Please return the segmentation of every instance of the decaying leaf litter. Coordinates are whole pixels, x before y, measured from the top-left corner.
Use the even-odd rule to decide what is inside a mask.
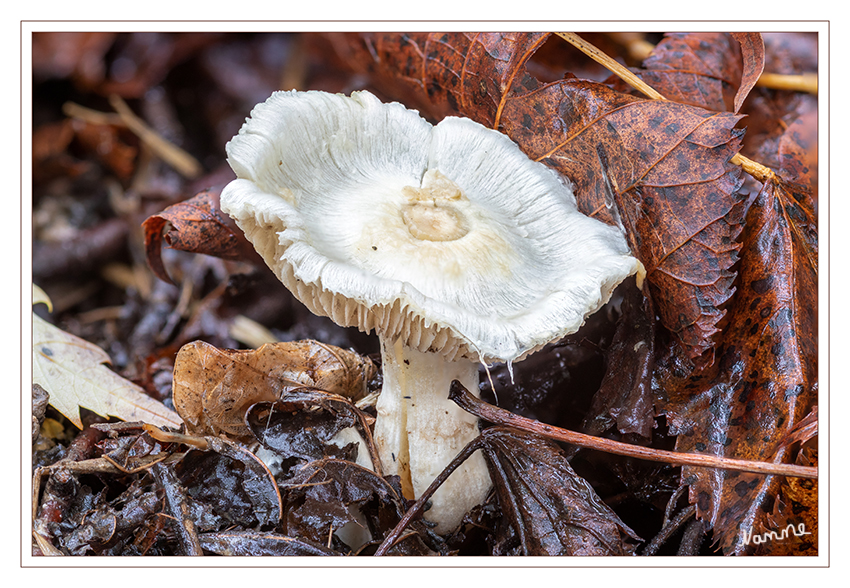
[[[346,93],[363,88],[416,108],[436,122],[445,115],[465,115],[508,134],[527,154],[570,177],[583,212],[623,226],[632,248],[647,268],[647,287],[623,284],[615,302],[591,317],[580,332],[514,366],[513,377],[499,365],[482,378],[482,397],[510,411],[558,426],[653,448],[817,466],[816,424],[817,393],[817,204],[816,93],[751,86],[760,73],[804,74],[818,71],[812,35],[764,35],[751,35],[581,35],[629,66],[668,101],[649,100],[551,34],[308,35],[100,34],[36,34],[34,40],[34,280],[53,302],[48,321],[106,351],[113,371],[171,412],[185,371],[172,372],[181,346],[206,346],[224,371],[209,402],[243,398],[244,418],[174,434],[146,425],[107,425],[83,402],[81,433],[50,407],[34,423],[34,552],[49,554],[406,554],[817,554],[817,480],[654,463],[565,446],[509,429],[493,428],[484,446],[497,490],[452,537],[438,537],[418,520],[404,527],[396,544],[379,546],[410,507],[395,482],[354,463],[350,444],[329,442],[344,429],[368,432],[381,370],[363,370],[355,397],[293,372],[281,377],[236,360],[266,343],[312,340],[316,348],[354,350],[359,362],[377,361],[375,338],[342,329],[307,312],[271,277],[217,207],[216,194],[232,178],[222,150],[252,107],[277,89],[317,89]],[[787,526],[803,524],[813,534],[791,541],[744,545],[743,535]],[[776,177],[741,171],[741,157],[771,167]],[[206,418],[230,413],[218,404]]]

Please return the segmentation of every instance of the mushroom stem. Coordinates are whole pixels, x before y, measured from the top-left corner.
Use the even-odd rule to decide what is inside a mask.
[[[448,361],[438,354],[418,351],[400,342],[382,338],[383,388],[376,407],[378,416],[375,428],[375,440],[386,474],[399,474],[404,495],[409,499],[417,498],[461,450],[478,435],[478,419],[461,409],[447,398],[452,380],[460,380],[468,390],[476,391],[478,387],[478,365],[468,360]],[[457,527],[468,510],[485,501],[491,482],[483,454],[476,452],[446,480],[431,500],[432,505],[424,518],[437,523],[436,533],[449,533]]]

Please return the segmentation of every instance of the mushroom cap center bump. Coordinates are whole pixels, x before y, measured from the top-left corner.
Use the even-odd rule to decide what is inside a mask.
[[[422,188],[406,186],[401,191],[408,199],[408,203],[403,206],[401,212],[404,223],[413,237],[419,240],[432,241],[452,241],[462,238],[470,232],[464,207],[468,202],[457,185],[436,170],[429,170],[425,175]]]

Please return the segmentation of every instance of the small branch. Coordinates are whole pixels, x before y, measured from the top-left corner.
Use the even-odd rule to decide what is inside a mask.
[[[403,516],[399,522],[385,538],[373,555],[380,556],[386,555],[387,551],[395,545],[408,525],[420,514],[431,497],[447,478],[473,453],[481,447],[484,438],[480,435],[468,443],[465,447],[432,482],[429,486]]]
[[[654,556],[660,548],[677,531],[696,513],[696,505],[689,505],[674,518],[666,523],[661,530],[651,541],[645,548],[642,553],[643,556]]]
[[[449,398],[466,411],[488,422],[509,426],[554,440],[568,443],[583,447],[635,458],[678,465],[713,468],[764,474],[817,479],[818,475],[817,468],[790,464],[781,464],[735,459],[712,455],[685,453],[655,449],[623,443],[562,429],[520,416],[491,405],[472,396],[458,381],[452,383]]]
[[[63,113],[67,116],[93,125],[126,126],[120,115],[113,113],[107,113],[91,109],[70,101],[63,104],[62,109]]]
[[[134,114],[126,103],[117,95],[112,94],[109,98],[110,105],[114,108],[126,126],[133,132],[159,157],[186,178],[193,179],[201,175],[203,170],[201,164],[187,152],[163,138],[152,129],[140,118]]]
[[[159,135],[140,118],[132,112],[128,105],[118,95],[111,95],[108,100],[117,113],[106,113],[87,108],[72,102],[66,102],[63,106],[63,112],[66,116],[97,125],[108,125],[125,127],[131,131],[160,158],[186,178],[193,179],[201,175],[203,170],[201,164],[190,154]]]
[[[150,471],[157,485],[165,491],[165,506],[168,513],[172,518],[179,544],[185,556],[202,556],[203,552],[194,522],[190,514],[190,509],[183,489],[172,469],[159,463],[151,467]]]
[[[753,161],[738,153],[730,159],[731,163],[741,166],[743,170],[754,178],[763,183],[765,183],[771,178],[775,177],[775,173],[769,168],[759,163]]]

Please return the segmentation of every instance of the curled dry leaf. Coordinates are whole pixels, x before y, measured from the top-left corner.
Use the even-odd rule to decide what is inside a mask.
[[[741,82],[735,97],[734,112],[739,112],[749,93],[756,84],[764,71],[765,61],[765,45],[761,34],[750,32],[730,33],[740,43],[743,63],[743,70]]]
[[[376,369],[370,360],[353,352],[310,340],[267,344],[256,350],[222,350],[199,340],[182,347],[175,360],[173,384],[173,395],[175,407],[186,423],[189,434],[227,434],[237,438],[253,438],[244,418],[249,407],[256,403],[280,400],[287,392],[306,386],[316,388],[356,400],[365,394],[367,381],[373,377]]]
[[[192,198],[169,207],[161,212],[146,219],[142,225],[145,236],[145,248],[148,264],[156,276],[169,283],[173,283],[162,261],[161,252],[163,240],[169,247],[178,250],[205,254],[229,260],[251,261],[259,265],[264,265],[252,246],[228,216],[222,213],[219,207],[219,190],[204,190]]]
[[[33,383],[42,386],[49,394],[49,403],[78,427],[83,428],[79,408],[86,408],[103,417],[115,417],[125,421],[142,421],[158,426],[179,427],[181,423],[180,417],[161,403],[147,395],[142,388],[120,376],[104,365],[111,361],[108,355],[97,346],[57,328],[33,313]],[[49,302],[41,289],[33,287],[33,303]]]
[[[643,68],[635,72],[641,79],[669,100],[717,111],[739,112],[741,106],[761,74],[764,64],[764,48],[760,33],[737,33],[704,32],[667,34],[643,63]]]

